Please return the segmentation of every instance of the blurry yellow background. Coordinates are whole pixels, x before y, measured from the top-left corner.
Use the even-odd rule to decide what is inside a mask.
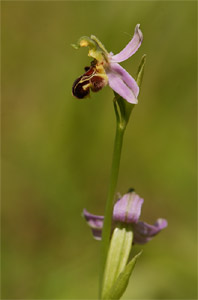
[[[80,214],[85,206],[92,213],[103,214],[109,179],[115,127],[115,120],[112,102],[113,94],[109,87],[85,100],[78,100],[72,97],[71,88],[74,80],[81,75],[90,61],[87,55],[87,49],[75,50],[69,45],[83,35],[94,34],[103,42],[107,50],[117,53],[128,43],[132,36],[136,24],[140,23],[144,38],[143,44],[137,53],[122,65],[135,77],[142,54],[147,53],[146,69],[138,104],[135,108],[126,132],[117,191],[124,193],[132,186],[145,199],[141,219],[152,223],[159,217],[168,218],[169,227],[147,245],[134,247],[134,253],[143,248],[144,252],[137,264],[123,299],[196,299],[196,77],[196,2],[180,1],[15,1],[3,1],[2,6],[2,283],[2,299],[97,299],[98,275],[100,243],[92,239],[90,231]]]

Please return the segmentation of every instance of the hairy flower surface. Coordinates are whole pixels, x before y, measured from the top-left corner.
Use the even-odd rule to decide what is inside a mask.
[[[139,87],[134,79],[124,68],[119,65],[119,63],[124,61],[131,57],[139,48],[143,40],[143,36],[138,24],[135,28],[134,36],[131,40],[122,51],[115,55],[111,52],[109,53],[98,39],[92,34],[90,38],[88,37],[83,37],[79,40],[77,45],[72,45],[76,48],[83,47],[89,47],[88,55],[94,59],[92,62],[90,67],[86,67],[85,70],[86,72],[75,81],[72,88],[72,92],[75,97],[82,99],[90,94],[90,89],[94,92],[98,91],[108,84],[113,90],[128,102],[133,104],[137,104],[138,102],[137,98],[139,93]]]
[[[134,191],[132,191],[126,194],[115,203],[113,211],[113,222],[112,229],[116,228],[116,223],[122,223],[131,224],[133,228],[133,235],[134,233],[133,243],[140,244],[144,244],[151,240],[152,238],[168,225],[167,220],[160,218],[152,225],[145,222],[139,221],[139,219],[141,212],[141,208],[144,200],[137,195]],[[91,214],[86,210],[84,208],[83,215],[92,231],[94,238],[100,240],[101,238],[104,219],[104,216],[100,216]]]

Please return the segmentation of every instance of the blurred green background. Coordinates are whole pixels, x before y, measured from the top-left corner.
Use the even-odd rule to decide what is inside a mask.
[[[113,94],[109,87],[87,99],[81,101],[71,97],[72,82],[84,72],[83,68],[91,62],[87,55],[87,49],[75,50],[69,45],[83,35],[95,34],[110,52],[118,53],[130,40],[136,24],[140,22],[144,37],[143,45],[132,58],[122,64],[134,77],[142,55],[147,54],[146,68],[139,103],[135,108],[126,132],[117,191],[124,193],[131,186],[145,199],[141,219],[152,223],[159,217],[168,218],[169,227],[147,245],[134,247],[134,253],[143,248],[144,252],[135,269],[123,299],[196,299],[196,108],[196,2],[180,1],[111,1],[107,2],[101,1],[3,1],[2,6],[2,299],[97,299],[100,242],[92,240],[90,231],[80,214],[85,206],[92,213],[103,214],[109,179],[115,127],[115,120],[112,102]]]

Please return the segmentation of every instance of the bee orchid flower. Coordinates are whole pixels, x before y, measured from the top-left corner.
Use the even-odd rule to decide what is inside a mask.
[[[92,34],[90,38],[88,37],[81,37],[77,44],[72,46],[78,49],[80,47],[89,47],[88,57],[89,56],[93,58],[93,60],[90,67],[85,67],[85,73],[76,80],[73,85],[72,90],[73,95],[79,99],[83,99],[90,94],[90,90],[96,92],[100,90],[108,84],[113,90],[128,102],[133,104],[137,104],[138,100],[139,88],[135,80],[124,68],[119,65],[119,63],[124,61],[131,57],[138,49],[142,43],[143,37],[142,33],[140,29],[140,24],[136,25],[134,34],[131,40],[122,51],[115,55],[111,52],[109,53],[105,48],[101,42]]]
[[[144,200],[137,195],[134,191],[130,191],[122,197],[115,203],[113,211],[112,224],[112,232],[116,228],[116,224],[122,223],[123,224],[131,224],[134,236],[133,241],[134,244],[144,244],[151,240],[152,238],[168,225],[167,220],[161,218],[157,219],[153,226],[145,222],[139,221],[139,219],[141,212],[141,208]],[[102,216],[94,215],[90,213],[84,208],[83,215],[92,231],[93,235],[95,239],[99,240],[101,239],[104,217]]]

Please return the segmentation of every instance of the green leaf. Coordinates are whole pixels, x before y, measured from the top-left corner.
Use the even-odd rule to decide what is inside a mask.
[[[122,271],[112,287],[110,292],[109,295],[109,299],[113,300],[118,299],[122,296],[126,289],[128,285],[129,281],[129,279],[134,268],[137,260],[141,254],[143,252],[141,251],[128,263],[123,271],[123,273]]]

